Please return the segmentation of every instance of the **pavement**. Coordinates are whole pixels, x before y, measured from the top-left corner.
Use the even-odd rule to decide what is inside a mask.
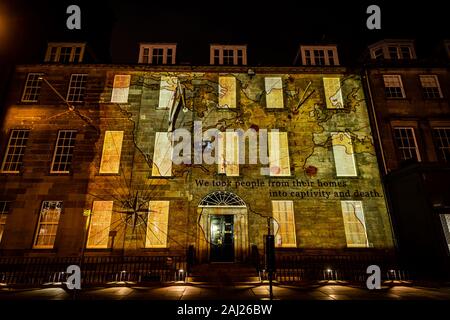
[[[267,300],[269,296],[269,287],[267,283],[244,283],[228,285],[222,285],[203,283],[192,283],[176,282],[170,284],[146,287],[131,284],[123,285],[116,284],[105,287],[99,287],[85,288],[76,292],[66,289],[65,286],[38,288],[0,288],[0,300],[123,300],[254,300]],[[274,284],[273,289],[273,299],[278,300],[415,300],[445,300],[450,301],[450,287],[425,287],[399,283],[394,285],[384,286],[378,290],[369,290],[365,288],[353,286],[343,283],[332,281],[328,281],[311,285],[292,285]]]

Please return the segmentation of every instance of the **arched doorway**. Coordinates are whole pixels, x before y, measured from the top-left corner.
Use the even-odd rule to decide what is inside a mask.
[[[240,197],[233,193],[226,191],[215,191],[205,196],[198,204],[198,249],[198,255],[200,262],[241,262],[246,260],[249,251],[248,234],[248,217],[246,204]]]

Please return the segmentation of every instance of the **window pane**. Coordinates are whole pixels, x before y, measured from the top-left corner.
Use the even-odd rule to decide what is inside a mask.
[[[129,88],[130,86],[131,75],[115,75],[111,99],[111,102],[116,103],[127,103],[128,101]]]
[[[7,218],[9,211],[10,202],[8,201],[0,201],[0,244],[2,239],[6,223]]]
[[[412,159],[420,161],[420,157],[419,152],[417,146],[413,128],[394,128],[394,137],[398,148],[400,153],[401,160],[405,160]]]
[[[18,173],[22,165],[29,134],[29,130],[12,130],[11,132],[9,141],[3,161],[1,171],[4,173]]]
[[[275,245],[278,247],[296,247],[296,233],[294,213],[293,205],[293,201],[272,201],[273,218],[275,239]]]
[[[323,78],[323,80],[326,102],[328,110],[329,109],[343,108],[344,107],[340,78]]]
[[[437,147],[438,156],[441,160],[445,162],[449,162],[450,160],[450,128],[434,128],[433,131],[433,137]]]
[[[37,229],[36,236],[33,248],[53,248],[56,237],[58,226],[59,221],[62,209],[62,201],[44,201],[42,204]]]
[[[231,76],[222,76],[220,77],[219,78],[219,108],[236,108],[236,99],[237,101],[236,94],[237,86],[236,82],[236,78]]]
[[[22,101],[25,102],[37,102],[40,92],[42,79],[38,79],[43,76],[43,73],[29,73],[26,81],[24,91],[22,97]]]
[[[51,173],[66,173],[70,172],[72,161],[74,145],[75,145],[76,131],[72,130],[60,130],[58,133],[58,137],[56,143],[51,169]]]
[[[385,88],[385,96],[388,98],[404,98],[405,96],[401,79],[400,75],[384,75],[383,77]]]
[[[159,98],[158,109],[169,109],[173,106],[176,92],[178,84],[178,78],[174,77],[162,76],[160,82],[160,87]]]
[[[100,169],[99,173],[108,173],[112,174],[119,173],[121,153],[122,148],[123,136],[123,131],[106,131],[104,139]]]
[[[156,132],[154,150],[152,172],[152,176],[172,176],[172,153],[173,151],[171,139],[171,134],[167,132]]]
[[[287,132],[269,132],[268,136],[269,150],[270,176],[290,176],[290,163],[288,145],[288,141]]]
[[[266,107],[269,108],[282,108],[284,107],[283,98],[283,85],[281,77],[265,77],[265,81],[266,103]]]
[[[94,201],[90,220],[88,239],[87,244],[87,248],[107,248],[108,244],[111,221],[113,206],[113,201]]]
[[[147,227],[145,247],[148,248],[163,248],[167,247],[168,225],[169,205],[169,201],[149,201],[149,211],[147,221]]]
[[[348,247],[368,247],[368,240],[367,235],[364,215],[361,201],[341,201],[341,205],[344,223],[346,238]]]
[[[339,132],[337,133],[332,133],[332,144],[336,170],[336,174],[338,177],[343,176],[357,176],[356,166],[354,156],[354,154],[351,137],[349,133]]]

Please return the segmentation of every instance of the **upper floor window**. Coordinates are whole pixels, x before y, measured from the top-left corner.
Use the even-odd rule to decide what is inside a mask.
[[[84,54],[85,48],[85,43],[49,43],[47,49],[45,60],[45,62],[68,63],[78,63],[82,62]]]
[[[215,65],[247,65],[247,49],[245,45],[210,45],[210,64]]]
[[[71,168],[72,161],[76,135],[77,132],[74,130],[60,130],[58,133],[58,137],[56,142],[51,169],[51,173],[69,173]]]
[[[87,75],[88,74],[72,74],[70,80],[69,86],[67,94],[67,101],[70,102],[83,102],[86,89]]]
[[[29,130],[12,130],[10,136],[1,169],[1,173],[19,173],[21,167],[23,162],[23,159],[29,135]]]
[[[438,77],[435,75],[421,75],[419,76],[423,92],[424,98],[428,99],[432,99],[441,98],[443,97],[441,89],[439,84]]]
[[[433,133],[434,141],[435,141],[438,153],[438,156],[442,161],[446,162],[450,162],[450,127],[444,128],[446,127],[442,128],[433,128]]]
[[[141,44],[140,46],[139,63],[159,65],[168,64],[175,64],[176,50],[176,44]]]
[[[401,76],[399,75],[383,75],[384,84],[385,88],[385,96],[388,98],[405,98],[405,94],[402,82]]]
[[[113,88],[111,98],[111,102],[116,103],[127,103],[128,101],[129,90],[131,79],[131,75],[115,75],[114,77]]]
[[[399,60],[410,60],[416,58],[413,42],[408,40],[393,41],[391,40],[383,40],[369,47],[371,58],[376,60],[385,59],[396,61]]]
[[[337,48],[336,46],[301,46],[300,49],[301,50],[302,62],[303,65],[339,65],[339,62]]]
[[[22,97],[22,102],[37,102],[40,94],[43,73],[28,73],[27,78],[24,89]]]
[[[414,128],[410,127],[395,127],[394,130],[394,138],[396,142],[397,147],[399,151],[401,160],[407,160],[411,159],[415,160],[420,161],[420,156],[414,131]]]

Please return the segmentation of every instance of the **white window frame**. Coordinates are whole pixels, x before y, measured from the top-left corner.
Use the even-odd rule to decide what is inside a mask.
[[[336,46],[300,46],[300,50],[302,59],[302,64],[304,65],[323,66],[323,65],[319,65],[316,61],[315,57],[314,50],[318,50],[323,52],[324,56],[325,63],[324,65],[326,66],[330,66],[330,57],[328,53],[328,50],[332,51],[333,55],[332,56],[334,63],[332,66],[338,66],[340,65],[339,60],[338,51]],[[310,60],[310,64],[307,63],[306,54],[307,50],[309,52],[309,56],[308,57]]]
[[[50,173],[70,173],[73,160],[73,155],[77,132],[76,130],[59,130],[55,146],[51,165],[50,169]],[[56,162],[56,156],[65,157],[67,161],[60,161]],[[56,163],[59,169],[54,170]],[[63,140],[63,145],[59,145],[61,140]],[[60,170],[61,166],[67,170]],[[69,144],[66,144],[65,141],[69,141]],[[69,137],[65,136],[69,133]],[[73,144],[70,142],[73,141]]]
[[[128,103],[129,90],[131,81],[131,75],[116,74],[115,76],[114,74],[113,87],[111,97],[111,102],[114,103]],[[123,82],[126,86],[120,86],[118,85],[122,85]]]
[[[113,201],[93,201],[92,209],[91,214],[89,226],[88,237],[86,244],[86,249],[104,249],[108,248],[110,228],[111,228],[111,224],[113,208]],[[99,233],[101,237],[99,242],[92,243]]]
[[[380,58],[380,57],[387,60],[411,60],[416,59],[415,49],[413,43],[407,41],[403,43],[404,42],[390,42],[382,41],[370,47],[370,54],[371,58],[376,60]],[[396,49],[396,56],[392,59],[389,49],[391,47]],[[409,57],[404,57],[403,55],[402,48],[408,48],[409,52]],[[382,55],[378,55],[375,53],[379,50],[382,50]]]
[[[49,43],[47,49],[45,61],[46,62],[60,63],[61,55],[61,48],[70,48],[70,52],[69,61],[63,63],[81,63],[83,60],[86,44],[84,43]],[[76,59],[76,49],[80,48],[80,53],[77,61]],[[52,50],[56,49],[55,54],[52,61]]]
[[[63,208],[63,201],[43,201],[41,205],[38,221],[36,229],[36,232],[33,244],[33,249],[52,249],[54,246],[58,232],[59,223],[61,216]],[[50,244],[39,245],[38,242],[40,236],[40,232],[42,224],[43,225],[51,225],[56,226],[55,232],[49,235],[54,237],[53,242]],[[59,209],[58,217],[56,221],[54,220],[50,222],[43,222],[44,207],[46,204],[50,205],[54,205],[59,204],[60,208]],[[52,210],[57,210],[55,209],[49,209]]]
[[[406,96],[403,84],[401,75],[395,74],[384,74],[383,77],[383,81],[385,93],[385,97],[388,99],[402,99],[406,98]],[[401,97],[393,96],[392,97],[392,93],[387,89],[389,88],[400,88],[402,96]],[[401,86],[393,86],[394,82],[399,82],[395,84],[399,84]],[[389,91],[389,96],[388,94]]]
[[[177,44],[167,44],[157,43],[151,44],[145,43],[141,43],[140,46],[139,58],[138,63],[146,64],[161,65],[171,64],[175,64],[176,60],[176,50]],[[156,49],[163,49],[163,56],[162,63],[155,63],[158,61],[154,61],[153,50]],[[172,54],[169,62],[168,57],[168,50],[170,49],[172,50]],[[148,51],[148,56],[143,53],[147,49]],[[144,60],[147,59],[147,61]]]
[[[10,208],[11,201],[0,201],[0,243],[1,243],[5,229],[8,216]]]
[[[297,246],[295,216],[294,204],[292,200],[272,200],[272,217],[274,218],[273,222],[275,239],[275,246],[282,248],[296,248]],[[293,242],[284,243],[280,230],[286,228],[286,233],[290,233],[293,240]],[[285,210],[280,209],[284,204]],[[288,215],[291,216],[286,219],[281,219],[287,217]],[[290,225],[290,220],[292,220]]]
[[[416,154],[417,160],[420,163],[421,159],[415,134],[415,128],[413,127],[408,127],[396,126],[392,129],[394,129],[394,136],[393,136],[395,144],[399,153],[400,153],[401,159],[402,161],[407,160],[412,158],[404,159],[403,158],[404,154],[402,150],[412,150],[414,149]],[[402,146],[398,145],[398,140],[396,134],[397,130],[407,130],[411,132],[413,140],[412,140],[414,144],[414,148],[409,147],[408,146],[404,146],[402,141]],[[410,143],[408,138],[408,144]]]
[[[362,201],[356,201],[352,200],[350,201],[341,201],[341,206],[342,214],[344,225],[344,230],[346,238],[347,247],[352,248],[366,248],[370,246],[369,243],[365,218]],[[351,241],[352,239],[350,235],[350,228],[349,224],[350,222],[347,215],[353,214],[348,209],[351,205],[355,210],[357,219],[362,225],[364,232],[363,234],[365,239],[365,243],[352,243]],[[356,212],[358,207],[361,212]]]
[[[10,133],[8,143],[3,160],[0,173],[20,173],[20,170],[23,164],[23,160],[28,141],[30,132],[30,130],[26,129],[13,129]],[[8,157],[13,157],[16,156],[19,158],[17,162],[7,161]],[[20,139],[21,143],[20,145],[16,144],[12,145],[13,138],[17,143]],[[13,163],[15,163],[14,170],[10,170]],[[5,170],[5,165],[9,164],[7,170]]]
[[[146,235],[145,248],[168,248],[168,234],[169,230],[168,226],[169,222],[170,206],[170,201],[165,201],[157,200],[155,201],[149,201],[149,210],[147,218],[146,229]],[[162,239],[158,238],[156,234],[162,235]]]
[[[230,65],[247,65],[247,46],[245,45],[224,45],[212,44],[214,45],[210,45],[210,63],[211,65],[215,65],[215,50],[218,50],[219,54],[219,61],[218,65],[224,65],[224,50],[231,50],[233,53],[233,64]],[[242,64],[239,63],[239,57],[241,57],[242,59]],[[239,51],[243,52],[242,53],[242,57],[239,55]]]
[[[78,103],[84,102],[85,93],[86,93],[87,80],[88,74],[71,74],[71,76],[67,93],[66,100],[69,102],[76,102],[74,103],[80,102]]]
[[[423,92],[424,96],[424,98],[429,99],[439,99],[443,98],[443,96],[439,81],[438,76],[433,74],[425,74],[423,75],[419,75],[419,78]],[[436,96],[430,97],[426,90],[428,90],[425,88],[436,88],[438,92],[438,96]]]
[[[38,79],[44,75],[44,73],[28,73],[21,99],[22,102],[38,102],[40,95],[42,80],[43,79]],[[29,79],[32,77],[38,77],[35,79]],[[32,93],[29,91],[33,91]]]

